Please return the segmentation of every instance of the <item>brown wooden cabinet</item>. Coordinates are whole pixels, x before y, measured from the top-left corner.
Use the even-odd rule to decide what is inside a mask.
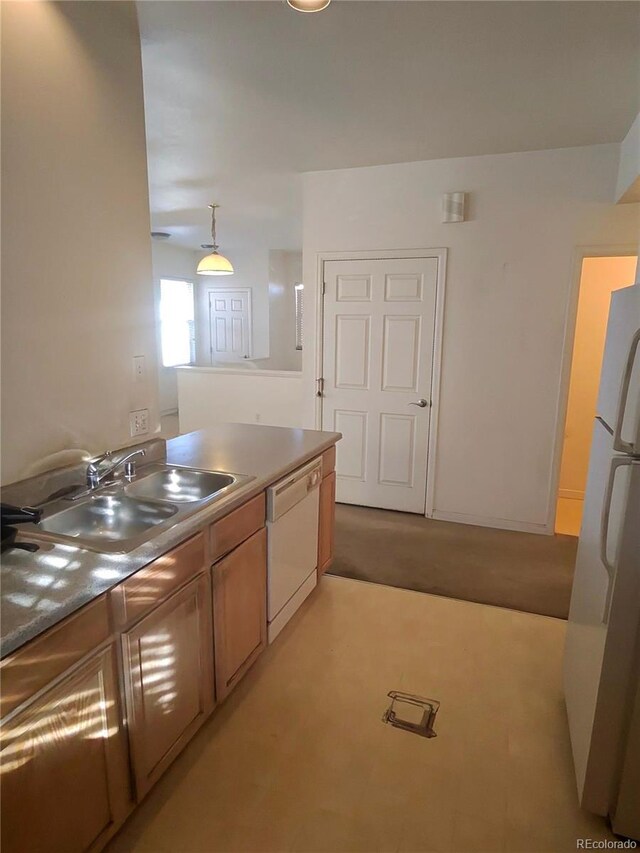
[[[47,851],[65,853],[101,848],[117,825],[125,818],[131,803],[126,745],[122,730],[114,647],[110,646],[96,653],[22,711],[3,723],[1,750],[2,808],[2,853],[24,853],[28,851]]]
[[[318,547],[318,574],[320,575],[326,571],[332,563],[334,558],[335,526],[335,507],[336,473],[333,471],[321,480],[320,491],[319,518]]]
[[[100,850],[132,811],[134,797],[140,801],[213,710],[216,699],[225,699],[267,645],[267,535],[265,524],[265,493],[261,493],[144,567],[123,582],[0,662],[2,685],[0,749],[3,853],[43,850],[64,853]],[[335,500],[335,447],[322,455],[318,556],[318,572],[324,572],[333,559]]]
[[[212,567],[216,687],[217,700],[224,699],[266,646],[267,628],[266,584],[267,574],[266,549],[266,531],[264,527]]]
[[[266,500],[264,491],[220,520],[211,525],[210,532],[211,561],[214,562],[220,559],[239,545],[257,531],[264,527],[265,521]]]
[[[199,533],[175,547],[140,570],[110,591],[111,611],[115,627],[124,630],[156,607],[170,595],[181,587],[189,580],[205,570],[206,565],[205,550],[205,537],[203,533]]]
[[[142,798],[203,722],[214,705],[210,584],[208,574],[200,574],[144,618],[122,638],[130,746],[137,797]]]

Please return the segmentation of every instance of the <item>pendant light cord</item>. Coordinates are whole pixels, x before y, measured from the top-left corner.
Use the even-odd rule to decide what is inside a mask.
[[[212,211],[212,222],[211,226],[212,240],[213,248],[214,252],[217,251],[218,247],[216,240],[216,227],[215,210],[220,205],[214,204],[209,205]]]

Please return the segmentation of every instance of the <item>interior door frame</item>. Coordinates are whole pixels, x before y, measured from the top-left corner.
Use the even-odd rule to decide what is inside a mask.
[[[211,366],[215,366],[213,358],[213,343],[211,317],[211,294],[218,293],[247,293],[248,330],[248,357],[250,360],[253,356],[253,334],[252,311],[252,287],[232,287],[228,285],[217,287],[210,285],[207,288],[208,320],[208,331],[210,362]]]
[[[436,296],[434,339],[433,348],[433,364],[431,382],[431,401],[429,431],[427,451],[427,466],[425,516],[432,517],[434,512],[435,496],[435,479],[437,459],[436,455],[438,430],[444,318],[446,287],[446,271],[448,250],[445,246],[436,248],[327,252],[317,253],[316,286],[316,336],[315,375],[318,382],[323,376],[324,360],[324,275],[325,263],[333,261],[364,260],[437,259]],[[322,429],[322,417],[323,397],[316,395],[315,418],[317,429]]]
[[[583,259],[593,257],[627,257],[640,255],[638,245],[628,244],[608,244],[593,246],[579,246],[574,249],[570,290],[567,301],[565,320],[561,369],[556,406],[556,427],[554,439],[546,523],[543,533],[553,535],[555,531],[555,520],[560,478],[560,471],[564,441],[564,433],[568,407],[569,389],[577,320],[578,305]]]

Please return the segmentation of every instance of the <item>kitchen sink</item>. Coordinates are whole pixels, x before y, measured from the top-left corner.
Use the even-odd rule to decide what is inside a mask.
[[[101,544],[107,546],[113,543],[123,546],[130,540],[135,539],[150,529],[166,521],[177,513],[177,507],[133,498],[123,494],[107,495],[108,494],[91,496],[87,501],[43,518],[38,525],[38,529],[46,533],[76,540],[78,545],[92,547],[97,550],[102,550]]]
[[[230,493],[254,479],[247,475],[208,471],[159,463],[153,463],[139,469],[135,478],[130,483],[124,478],[110,481],[96,491],[59,499],[48,505],[40,522],[23,526],[22,532],[30,538],[66,542],[78,547],[102,553],[128,553],[215,502],[224,500]]]
[[[237,483],[238,478],[232,475],[218,472],[208,472],[176,467],[171,467],[143,476],[124,488],[127,495],[159,501],[168,501],[172,503],[186,503],[208,499]]]

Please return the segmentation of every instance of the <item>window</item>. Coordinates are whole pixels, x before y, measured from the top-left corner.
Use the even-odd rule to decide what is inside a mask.
[[[302,350],[303,310],[303,306],[304,284],[299,283],[295,285],[295,332],[296,350]]]
[[[160,279],[160,321],[162,364],[166,367],[195,363],[195,334],[193,282],[172,279]]]

